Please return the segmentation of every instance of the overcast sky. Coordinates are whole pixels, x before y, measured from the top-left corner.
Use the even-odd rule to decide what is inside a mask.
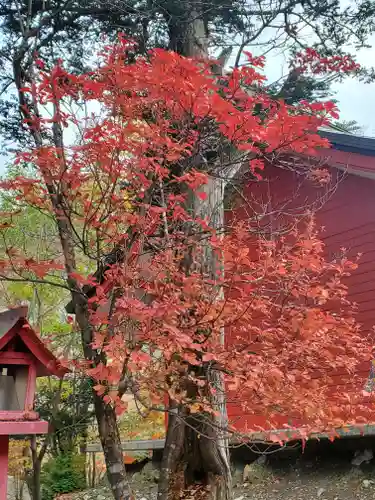
[[[337,99],[339,100],[340,118],[344,120],[348,120],[355,119],[364,129],[365,136],[366,135],[375,137],[375,83],[365,84],[349,78],[342,83],[335,86],[335,90],[337,90]],[[372,43],[374,46],[370,49],[361,49],[357,55],[357,59],[360,64],[366,66],[374,65],[375,62],[375,37],[372,37]]]
[[[364,134],[370,136],[375,136],[375,82],[370,84],[362,83],[353,78],[346,78],[343,83],[333,85],[333,88],[336,92],[335,98],[339,101],[340,120],[356,120],[363,128]],[[288,66],[285,54],[277,54],[267,60],[266,70],[266,74],[270,82],[276,81],[284,74],[286,74]],[[357,62],[363,66],[375,66],[375,35],[369,39],[368,44],[373,46],[373,48],[359,50],[355,55]],[[352,54],[352,49],[349,49]]]

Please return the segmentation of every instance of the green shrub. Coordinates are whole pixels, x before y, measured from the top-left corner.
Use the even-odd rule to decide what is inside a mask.
[[[75,491],[84,489],[86,485],[85,472],[85,455],[64,454],[51,459],[42,467],[41,480],[42,500],[51,500],[60,493],[69,493]]]

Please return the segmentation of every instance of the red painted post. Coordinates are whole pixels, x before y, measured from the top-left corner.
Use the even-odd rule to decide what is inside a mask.
[[[0,435],[0,500],[7,500],[8,473],[8,463],[9,441],[9,435]]]

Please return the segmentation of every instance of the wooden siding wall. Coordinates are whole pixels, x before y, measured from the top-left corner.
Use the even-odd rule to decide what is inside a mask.
[[[332,179],[331,184],[321,189],[294,172],[270,167],[264,173],[264,181],[257,183],[249,183],[245,188],[245,196],[248,206],[243,201],[233,209],[236,217],[247,217],[249,207],[255,200],[260,199],[264,202],[271,199],[272,209],[277,211],[272,227],[274,228],[287,223],[295,214],[302,215],[305,206],[320,207],[316,214],[317,227],[320,228],[320,236],[326,246],[326,252],[328,259],[341,253],[343,248],[347,249],[349,256],[354,258],[358,253],[362,253],[358,268],[345,282],[349,288],[349,299],[358,305],[357,320],[361,323],[363,335],[372,334],[372,328],[375,323],[375,157],[367,157],[331,150],[320,153],[322,158],[329,158],[331,162],[340,164],[341,169],[331,168]],[[231,422],[242,431],[265,426],[264,417],[243,415],[239,405],[228,404],[228,414]],[[369,365],[358,369],[363,377],[363,386],[369,373]],[[362,174],[374,173],[374,179],[348,173],[357,170]],[[338,386],[346,382],[345,377],[335,377]],[[280,417],[280,425],[288,420]],[[229,220],[234,215],[228,214]]]

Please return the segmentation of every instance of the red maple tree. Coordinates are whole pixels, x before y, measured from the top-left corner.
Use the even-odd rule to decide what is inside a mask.
[[[154,50],[147,56],[130,60],[132,45],[121,38],[117,45],[105,48],[96,71],[80,75],[69,74],[60,63],[48,72],[42,66],[32,86],[22,89],[30,105],[23,108],[25,122],[34,136],[36,148],[18,155],[17,163],[33,168],[32,173],[2,182],[1,186],[14,192],[18,203],[30,205],[54,218],[60,236],[61,258],[42,261],[24,257],[21,250],[7,247],[0,265],[2,279],[51,283],[69,290],[86,360],[81,367],[95,380],[94,395],[100,433],[104,433],[103,421],[111,430],[112,449],[108,447],[108,435],[101,436],[115,498],[128,498],[123,472],[112,467],[119,455],[119,439],[113,415],[127,410],[121,396],[129,390],[144,407],[179,413],[179,434],[187,440],[190,429],[200,436],[201,458],[183,456],[180,446],[175,472],[182,459],[188,462],[186,477],[189,482],[205,460],[203,447],[217,446],[217,436],[235,432],[231,423],[214,427],[223,401],[223,376],[228,389],[227,398],[242,404],[248,413],[261,411],[272,425],[279,413],[286,413],[304,424],[306,432],[336,427],[348,422],[358,410],[353,404],[356,394],[337,394],[333,400],[329,381],[332,371],[339,369],[354,377],[357,364],[370,358],[371,344],[361,336],[341,279],[356,265],[344,258],[335,262],[327,262],[312,219],[307,218],[285,238],[269,243],[258,236],[250,220],[233,220],[225,227],[217,213],[223,208],[212,203],[212,198],[242,167],[261,178],[265,160],[287,151],[313,155],[315,148],[329,145],[316,131],[338,112],[332,103],[303,103],[294,107],[272,100],[262,89],[263,76],[259,71],[264,59],[248,56],[248,64],[224,76],[214,76],[209,63],[186,58],[161,50]],[[220,476],[220,464],[205,462],[207,479]],[[75,127],[78,139],[73,145],[66,142],[63,129]],[[161,481],[160,499],[166,498],[166,486],[172,487],[166,466],[167,481]],[[8,213],[1,229],[5,238],[12,217]],[[343,66],[346,71],[356,69],[349,63]],[[232,334],[224,341],[223,331]],[[54,111],[47,118],[44,110]]]

